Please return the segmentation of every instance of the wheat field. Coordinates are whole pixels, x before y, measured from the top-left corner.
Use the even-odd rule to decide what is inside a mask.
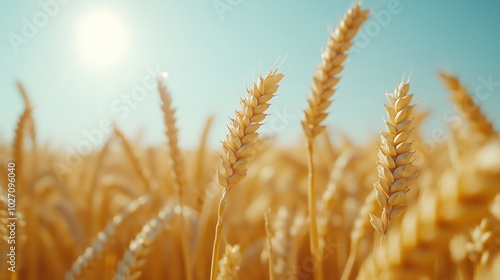
[[[304,101],[303,137],[290,146],[277,145],[272,137],[262,137],[258,130],[264,125],[273,96],[280,92],[279,84],[288,77],[278,66],[257,78],[229,120],[227,135],[220,135],[221,147],[215,152],[207,144],[213,120],[207,116],[204,130],[200,132],[199,145],[195,150],[180,150],[176,110],[189,110],[189,103],[172,108],[174,95],[160,76],[157,81],[165,130],[164,146],[146,146],[128,139],[116,125],[112,125],[112,136],[71,167],[54,165],[65,153],[37,143],[37,121],[32,114],[36,108],[22,84],[17,85],[26,107],[19,117],[13,143],[0,143],[1,181],[0,205],[2,246],[0,279],[317,279],[500,279],[500,136],[459,78],[449,73],[439,73],[443,89],[460,115],[460,124],[447,127],[446,141],[436,144],[430,153],[420,127],[430,113],[418,105],[419,93],[411,90],[412,78],[405,77],[392,89],[387,89],[384,120],[385,128],[377,137],[359,145],[344,135],[332,133],[324,121],[337,104],[331,102],[342,76],[353,38],[370,14],[355,3],[346,13],[331,34],[312,82],[310,97]]]

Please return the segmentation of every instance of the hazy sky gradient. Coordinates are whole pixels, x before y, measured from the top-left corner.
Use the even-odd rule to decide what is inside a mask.
[[[273,100],[271,109],[289,117],[285,122],[273,121],[279,139],[286,142],[298,141],[301,136],[300,122],[314,71],[321,58],[320,54],[326,43],[329,29],[333,29],[352,1],[325,1],[243,0],[220,18],[211,0],[166,1],[162,0],[127,1],[67,1],[67,5],[59,5],[60,9],[16,54],[9,41],[9,31],[21,35],[25,17],[31,21],[34,14],[42,10],[37,1],[4,1],[0,14],[0,90],[2,97],[0,105],[0,139],[11,142],[17,120],[23,109],[22,101],[16,89],[15,80],[23,82],[34,104],[37,129],[42,142],[51,142],[53,146],[74,145],[85,138],[81,131],[97,129],[102,118],[113,118],[129,137],[135,138],[142,130],[145,143],[161,143],[165,141],[159,99],[155,90],[148,91],[147,97],[125,117],[111,108],[122,94],[130,95],[134,87],[141,85],[149,67],[168,71],[167,84],[172,93],[177,113],[182,147],[196,146],[206,117],[213,113],[216,117],[210,146],[216,150],[227,131],[228,118],[239,105],[239,98],[245,96],[245,89],[261,72],[265,74],[279,57],[287,56],[281,68],[286,72],[278,96]],[[375,135],[383,126],[385,91],[392,91],[397,83],[411,72],[412,91],[420,109],[431,109],[433,114],[426,126],[427,134],[444,126],[451,108],[448,94],[435,74],[441,69],[458,75],[472,92],[481,82],[481,77],[500,83],[500,1],[400,0],[397,13],[386,22],[371,17],[361,32],[365,33],[364,43],[358,37],[357,50],[347,62],[326,122],[330,127],[344,131],[359,141]],[[84,63],[76,50],[76,27],[83,16],[105,7],[121,18],[128,31],[129,43],[124,57],[109,69],[98,70]],[[500,130],[500,86],[496,86],[488,97],[481,99],[479,105]],[[388,12],[390,2],[365,0],[362,7],[374,8],[375,13]]]

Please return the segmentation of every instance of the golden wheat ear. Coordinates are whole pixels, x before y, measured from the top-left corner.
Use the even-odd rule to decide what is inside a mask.
[[[117,280],[134,279],[138,279],[141,275],[141,268],[145,265],[147,256],[151,249],[151,245],[158,236],[161,231],[172,219],[175,214],[174,207],[173,205],[167,205],[155,216],[146,223],[139,234],[137,234],[136,238],[130,242],[128,249],[126,250],[122,259],[117,265],[117,269],[113,279]]]
[[[174,182],[177,186],[179,192],[180,202],[182,205],[183,197],[183,189],[185,185],[184,165],[183,160],[178,144],[178,130],[176,126],[176,119],[175,114],[176,110],[172,106],[172,98],[170,93],[167,89],[162,80],[159,77],[158,82],[158,90],[162,104],[161,105],[162,112],[163,112],[165,128],[165,133],[167,137],[168,145],[170,156],[170,164],[174,173]]]
[[[220,272],[217,277],[217,280],[227,280],[238,279],[238,272],[240,268],[241,254],[239,245],[230,246],[228,243],[225,247],[224,255],[223,256],[219,263],[219,270]]]
[[[21,82],[17,82],[16,85],[25,105],[25,108],[31,110],[31,111],[28,118],[28,122],[29,126],[28,127],[31,140],[31,145],[33,146],[33,150],[36,158],[36,131],[34,119],[32,114],[33,108],[32,103],[23,84]],[[35,165],[34,168],[36,172],[36,161],[33,164]]]
[[[436,268],[440,266],[441,256],[449,254],[450,241],[455,234],[465,232],[482,220],[490,211],[490,206],[500,191],[500,142],[497,138],[493,138],[477,150],[470,150],[462,156],[461,161],[465,163],[456,167],[447,166],[438,174],[435,187],[430,191],[423,193],[418,202],[412,206],[403,218],[402,222],[389,231],[386,243],[373,249],[370,255],[365,261],[360,271],[360,279],[444,279],[444,277],[435,278]]]
[[[161,107],[164,117],[165,131],[167,138],[168,149],[170,154],[170,165],[173,171],[174,182],[177,188],[180,208],[180,225],[182,231],[185,226],[185,218],[183,208],[186,184],[184,163],[178,143],[178,131],[176,124],[175,110],[172,106],[172,98],[170,93],[167,89],[162,80],[158,77],[158,90],[162,104]],[[182,254],[185,268],[184,269],[187,280],[192,280],[191,266],[187,244],[186,236],[182,234],[181,239]]]
[[[322,123],[328,115],[326,111],[332,102],[330,99],[336,92],[334,88],[340,79],[339,75],[344,68],[342,64],[348,57],[347,52],[352,45],[352,41],[362,25],[368,17],[369,11],[361,9],[361,4],[357,3],[348,10],[334,31],[330,35],[327,46],[322,55],[322,63],[317,67],[316,72],[313,77],[313,84],[311,88],[312,95],[307,99],[309,106],[304,110],[305,118],[302,122],[303,129],[308,139],[313,138],[320,134],[325,128]]]
[[[487,137],[489,137],[496,133],[492,125],[487,119],[487,118],[473,99],[466,88],[462,85],[457,77],[441,72],[439,74],[445,85],[452,94],[452,100],[459,112],[462,117],[467,120],[470,126],[473,131]]]
[[[96,239],[91,246],[87,247],[82,255],[79,256],[72,266],[70,270],[65,273],[65,280],[72,280],[81,279],[85,274],[85,272],[98,257],[101,256],[109,244],[110,240],[117,235],[117,228],[124,226],[128,218],[149,202],[150,198],[148,197],[144,196],[137,199],[110,220],[103,231],[98,232]]]
[[[24,161],[25,157],[24,153],[25,147],[25,133],[30,121],[31,115],[31,111],[32,111],[30,107],[25,107],[24,111],[19,118],[15,131],[15,135],[14,140],[12,146],[13,155],[13,159],[16,164],[16,170],[18,175],[17,180],[17,184],[20,185],[24,182],[25,177],[23,175],[24,169],[25,171],[24,165]]]
[[[413,105],[411,105],[413,94],[408,94],[410,83],[409,82],[401,82],[396,88],[394,92],[386,94],[389,105],[385,105],[388,118],[385,122],[387,131],[380,134],[380,148],[378,154],[378,179],[374,186],[377,200],[383,211],[380,218],[378,218],[370,212],[370,221],[375,230],[382,235],[386,235],[390,224],[390,220],[403,212],[407,207],[408,203],[406,198],[406,194],[410,189],[411,183],[416,175],[415,169],[412,165],[413,159],[413,154],[412,145],[409,141],[413,127],[411,118]]]
[[[226,197],[232,187],[244,178],[250,164],[250,160],[255,150],[255,143],[258,137],[258,130],[266,116],[265,112],[270,106],[269,101],[273,98],[279,87],[279,83],[283,77],[283,73],[278,73],[278,69],[273,70],[264,77],[259,77],[258,81],[251,88],[247,88],[247,97],[241,100],[241,108],[237,110],[235,118],[231,120],[231,124],[229,127],[229,132],[222,144],[222,151],[220,165],[217,172],[218,183],[223,189],[222,195],[219,203],[216,228],[212,254],[211,276],[210,279],[215,280],[217,276],[219,250],[222,231],[222,222],[225,209]]]
[[[16,85],[25,105],[25,107],[17,123],[14,140],[12,145],[13,157],[14,162],[16,162],[17,172],[20,176],[18,178],[18,184],[22,183],[24,178],[23,173],[25,169],[24,158],[25,157],[24,153],[26,142],[25,144],[26,131],[28,131],[30,136],[33,148],[34,155],[36,158],[36,133],[32,111],[33,111],[32,104],[24,87],[22,83],[18,82],[17,81]],[[33,171],[36,172],[36,160],[33,163]]]
[[[362,25],[366,21],[369,11],[361,9],[361,4],[357,3],[348,10],[338,25],[334,32],[331,33],[325,50],[322,55],[323,61],[317,68],[315,75],[313,77],[313,85],[311,88],[312,95],[307,100],[309,105],[304,111],[305,115],[305,119],[301,121],[302,127],[306,136],[307,159],[309,172],[308,181],[308,205],[310,220],[309,225],[310,235],[310,248],[311,252],[316,259],[321,259],[321,251],[319,242],[317,221],[316,214],[316,201],[313,156],[313,146],[314,138],[320,134],[326,127],[320,124],[325,120],[328,115],[327,110],[332,102],[330,99],[336,92],[334,88],[340,79],[339,75],[343,68],[342,64],[348,57],[347,50],[352,46],[352,41]],[[315,271],[315,279],[322,279],[322,262],[319,262],[319,266]]]

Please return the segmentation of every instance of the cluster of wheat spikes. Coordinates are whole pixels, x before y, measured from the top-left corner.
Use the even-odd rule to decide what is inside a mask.
[[[53,163],[66,156],[62,153],[38,144],[33,113],[35,108],[22,85],[17,84],[26,108],[19,117],[12,145],[0,144],[1,179],[0,208],[1,237],[0,279],[310,279],[500,279],[500,136],[460,80],[449,74],[439,74],[460,116],[461,124],[450,126],[447,141],[436,143],[433,151],[429,150],[420,132],[421,124],[429,113],[413,105],[419,94],[410,93],[410,79],[401,81],[387,96],[385,130],[365,144],[355,144],[342,134],[330,135],[324,124],[335,92],[353,39],[370,14],[356,3],[347,12],[331,35],[315,74],[302,123],[305,138],[292,146],[275,146],[268,137],[259,137],[259,130],[265,122],[266,112],[284,77],[278,69],[273,69],[250,86],[231,120],[219,154],[207,152],[207,141],[213,118],[208,118],[196,151],[181,150],[179,143],[173,97],[161,78],[157,81],[165,127],[166,145],[146,147],[127,138],[115,124],[112,136],[74,167],[61,175]],[[9,272],[6,253],[9,248],[7,162],[16,162],[16,273]]]

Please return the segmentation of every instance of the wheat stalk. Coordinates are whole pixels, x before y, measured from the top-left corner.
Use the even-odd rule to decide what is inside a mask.
[[[487,137],[493,135],[495,132],[492,124],[488,121],[486,117],[482,112],[480,108],[474,101],[470,95],[467,90],[460,82],[458,78],[441,72],[439,74],[446,86],[452,93],[452,99],[454,103],[462,117],[468,120],[470,124],[472,129],[476,132]]]
[[[272,229],[270,223],[270,217],[269,210],[265,213],[264,217],[265,221],[265,228],[267,240],[267,246],[266,244],[268,255],[269,279],[271,280],[275,280],[274,273],[274,254],[272,241],[273,235]]]
[[[215,116],[211,115],[206,120],[200,141],[200,142],[196,155],[195,171],[194,173],[195,181],[199,184],[204,184],[204,174],[202,174],[204,170],[204,163],[206,155],[206,148],[208,140],[208,136],[213,123],[214,117]]]
[[[258,82],[254,84],[252,88],[247,88],[247,94],[246,98],[241,100],[241,106],[240,110],[236,111],[236,117],[232,119],[228,134],[222,144],[221,162],[217,172],[218,183],[223,189],[218,209],[217,220],[212,256],[211,275],[212,280],[216,279],[217,275],[219,246],[222,231],[223,217],[226,201],[226,197],[233,186],[244,178],[250,163],[249,159],[253,155],[255,142],[258,136],[257,130],[266,116],[265,112],[270,106],[269,102],[279,88],[279,83],[283,77],[283,74],[277,72],[278,68],[267,74],[263,79],[260,75]]]
[[[358,259],[358,251],[359,245],[361,241],[368,233],[371,226],[369,218],[369,213],[376,210],[377,202],[375,192],[370,192],[366,198],[355,220],[353,228],[351,232],[351,243],[350,247],[349,256],[343,272],[341,278],[342,280],[355,279],[357,272],[353,270]]]
[[[348,56],[345,52],[351,47],[351,41],[355,36],[361,26],[367,18],[368,10],[361,10],[359,2],[349,9],[338,25],[335,31],[331,33],[327,46],[322,56],[323,60],[313,77],[312,96],[308,98],[309,107],[304,110],[305,114],[305,119],[301,122],[306,138],[307,160],[309,173],[308,180],[308,207],[310,219],[309,225],[310,235],[310,248],[313,255],[317,260],[321,260],[321,251],[319,247],[319,243],[316,213],[316,204],[314,164],[312,159],[314,138],[324,130],[325,126],[321,124],[328,115],[326,111],[332,102],[329,100],[335,92],[334,87],[341,78],[337,76],[343,69],[342,64]],[[322,279],[322,270],[321,261],[315,274],[317,279]]]
[[[110,139],[107,139],[97,156],[95,165],[93,169],[90,181],[90,186],[86,198],[86,203],[89,207],[85,219],[85,223],[88,227],[86,240],[91,234],[95,232],[92,223],[92,216],[91,211],[98,187],[99,175],[101,171],[103,163],[104,163],[105,157],[108,152],[109,147],[110,143]]]
[[[120,141],[130,162],[131,162],[134,169],[144,187],[146,192],[150,192],[150,184],[143,167],[140,161],[138,156],[130,143],[119,128],[115,125],[114,128],[114,132],[116,136]]]
[[[288,269],[287,264],[287,257],[288,259],[291,252],[291,229],[292,219],[291,215],[290,210],[282,206],[277,209],[274,219],[270,228],[270,233],[272,233],[272,237],[271,242],[273,254],[272,272],[275,278],[281,279],[285,277],[286,270]]]
[[[413,108],[411,102],[414,94],[408,94],[410,86],[409,81],[400,83],[392,94],[388,93],[386,95],[390,105],[385,107],[388,117],[385,123],[388,131],[380,133],[381,139],[380,148],[378,154],[378,179],[374,186],[378,203],[383,209],[380,219],[370,212],[370,221],[375,230],[380,234],[386,235],[390,224],[390,220],[403,212],[407,207],[406,193],[409,191],[411,182],[416,175],[412,165],[413,157],[413,152],[411,148],[411,144],[408,140],[411,134],[412,127],[411,120],[411,112]]]
[[[196,182],[195,191],[195,204],[197,208],[201,209],[205,203],[205,199],[203,195],[203,189],[206,185],[209,177],[207,174],[204,174],[206,165],[205,161],[206,155],[206,149],[208,142],[208,137],[210,130],[212,126],[214,118],[212,114],[211,116],[207,118],[200,141],[198,149],[196,153],[195,169],[194,174],[194,182]]]

